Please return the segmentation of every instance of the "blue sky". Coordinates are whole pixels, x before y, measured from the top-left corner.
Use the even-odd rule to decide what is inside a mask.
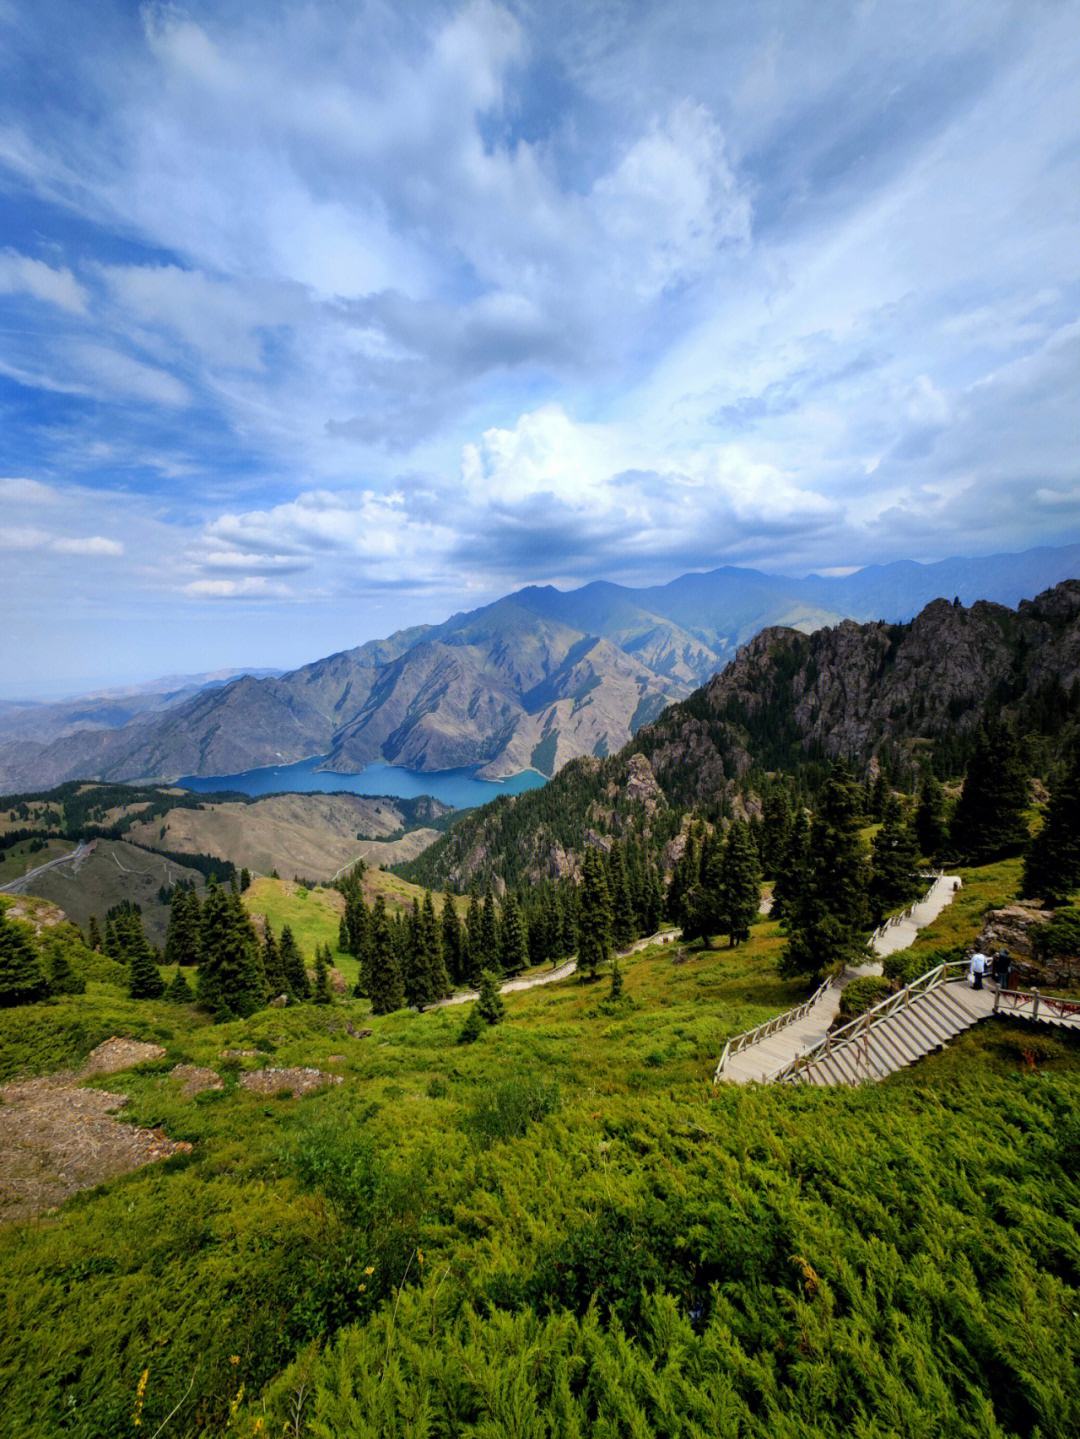
[[[1080,540],[1080,26],[1075,3],[835,0],[418,4],[0,1],[0,693],[34,693],[233,664],[290,665],[534,582],[653,581],[726,562],[792,572]]]

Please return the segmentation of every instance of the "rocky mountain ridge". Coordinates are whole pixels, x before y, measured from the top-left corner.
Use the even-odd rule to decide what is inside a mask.
[[[324,755],[326,768],[349,773],[377,761],[426,771],[475,765],[486,778],[500,778],[529,766],[551,776],[574,757],[613,755],[671,703],[685,698],[756,632],[779,625],[805,632],[836,625],[845,616],[903,621],[933,594],[968,593],[1016,598],[1066,574],[1080,572],[1080,546],[983,559],[871,567],[848,576],[789,578],[729,567],[638,590],[599,581],[570,592],[535,586],[435,626],[419,626],[271,677],[246,676],[130,718],[118,728],[88,718],[74,733],[26,732],[0,744],[0,793],[45,788],[72,778],[143,780],[222,775]]]
[[[1013,609],[982,600],[969,607],[936,599],[907,624],[842,622],[809,635],[776,626],[760,632],[707,684],[642,729],[620,754],[605,761],[583,758],[569,765],[543,790],[494,802],[464,817],[405,872],[421,882],[466,886],[481,875],[512,883],[566,873],[586,837],[646,823],[654,835],[678,831],[679,815],[690,807],[716,813],[745,793],[756,775],[782,769],[793,774],[842,756],[865,774],[875,757],[908,767],[933,758],[958,773],[974,732],[988,719],[1015,719],[1026,733],[1045,736],[1052,746],[1080,727],[1080,580],[1068,580]]]

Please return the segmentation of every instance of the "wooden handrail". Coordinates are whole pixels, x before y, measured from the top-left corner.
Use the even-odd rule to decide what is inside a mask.
[[[869,1030],[888,1019],[893,1012],[907,1006],[912,998],[931,992],[968,969],[968,960],[947,962],[934,967],[839,1029],[831,1032],[826,1038],[796,1058],[774,1076],[774,1082],[788,1082],[819,1058],[863,1038]]]
[[[726,1042],[714,1075],[714,1084],[718,1083],[729,1059],[754,1043],[782,1029],[804,1017],[832,985],[834,980],[827,978],[807,1000],[775,1017],[733,1037]]]

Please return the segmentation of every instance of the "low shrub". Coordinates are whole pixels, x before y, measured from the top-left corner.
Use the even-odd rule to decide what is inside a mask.
[[[845,1022],[857,1017],[872,1008],[888,996],[894,990],[890,980],[882,976],[867,975],[856,979],[846,986],[841,994],[839,1013],[839,1018]]]

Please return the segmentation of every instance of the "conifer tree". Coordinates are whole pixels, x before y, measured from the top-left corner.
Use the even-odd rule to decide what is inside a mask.
[[[720,865],[719,898],[720,932],[728,935],[729,947],[734,947],[750,937],[751,929],[759,913],[761,902],[761,873],[757,851],[745,821],[735,820],[730,827],[725,841]]]
[[[52,948],[48,979],[48,988],[51,995],[69,995],[86,993],[86,982],[76,975],[63,945],[59,943]]]
[[[347,954],[353,953],[352,942],[346,918],[342,915],[339,922],[338,939],[338,950]]]
[[[428,988],[430,995],[429,1003],[452,994],[452,987],[443,954],[441,929],[435,911],[431,891],[426,891],[420,912],[420,939],[425,960]]]
[[[103,945],[101,933],[97,916],[92,914],[89,919],[88,928],[88,938],[87,940],[89,948],[97,952],[101,952]]]
[[[405,1002],[401,971],[386,913],[384,899],[380,894],[375,900],[371,915],[371,924],[365,984],[374,1015],[386,1014],[402,1008]]]
[[[129,996],[133,999],[157,999],[164,993],[165,987],[156,964],[148,946],[142,950],[135,950],[129,962]]]
[[[498,962],[499,946],[498,925],[495,902],[490,886],[485,893],[481,917],[480,938],[480,953],[478,959],[480,969],[497,967]]]
[[[48,995],[48,985],[37,953],[24,927],[8,918],[0,907],[0,1009],[38,1001]]]
[[[331,989],[329,967],[327,957],[327,948],[320,944],[316,949],[315,962],[315,981],[313,998],[316,1005],[328,1005],[332,1003],[333,998]]]
[[[193,965],[199,963],[200,951],[200,912],[199,901],[195,891],[185,885],[174,888],[170,902],[170,910],[164,955],[164,962],[169,965],[180,964]]]
[[[810,825],[806,809],[801,804],[797,810],[789,834],[786,849],[777,867],[773,890],[770,917],[779,921],[789,920],[794,913],[808,879],[810,862]]]
[[[871,853],[871,873],[868,891],[873,920],[879,924],[888,910],[915,897],[921,886],[917,865],[917,842],[913,831],[905,820],[899,799],[891,794],[886,802],[882,827],[874,838]]]
[[[835,762],[820,797],[810,836],[810,858],[806,880],[788,921],[789,941],[780,961],[782,973],[817,975],[834,963],[859,963],[865,961],[867,951],[863,932],[867,927],[867,868],[859,830],[864,797],[845,763]]]
[[[241,869],[239,877],[239,889],[241,894],[251,887],[252,878],[251,871],[245,867]]]
[[[786,855],[793,819],[790,798],[787,789],[775,784],[768,792],[764,799],[761,844],[761,867],[766,876],[774,878]]]
[[[462,1027],[458,1035],[458,1043],[463,1044],[475,1043],[481,1036],[485,1027],[484,1021],[478,1011],[477,1003],[470,1005]]]
[[[1032,843],[1025,862],[1022,887],[1023,896],[1042,898],[1047,904],[1065,903],[1080,886],[1080,745],[1066,764],[1060,779],[1053,785],[1042,828]]]
[[[617,957],[612,964],[609,995],[609,1001],[616,1002],[621,998],[624,986],[622,973]]]
[[[281,952],[268,918],[265,925],[262,953],[264,973],[266,977],[268,999],[274,999],[284,994],[289,998],[291,989],[282,958]]]
[[[935,775],[929,771],[924,774],[920,787],[918,804],[914,823],[915,833],[921,853],[930,858],[941,855],[947,848],[949,841],[949,830],[945,809],[946,798],[944,788]]]
[[[508,894],[503,904],[500,937],[499,962],[504,975],[513,975],[521,972],[528,964],[528,954],[525,934],[519,906],[513,894]]]
[[[682,901],[682,930],[684,939],[708,941],[712,935],[721,932],[723,922],[722,893],[723,842],[718,830],[707,836],[702,846],[697,879],[684,894]]]
[[[578,970],[593,978],[599,966],[611,957],[613,946],[611,904],[607,884],[606,867],[600,851],[594,847],[589,847],[584,852],[581,890],[578,913]]]
[[[478,983],[480,974],[483,968],[482,957],[482,909],[478,893],[475,888],[471,890],[465,925],[465,948],[467,963],[467,977],[470,983]]]
[[[1029,783],[1015,738],[1007,727],[999,724],[980,731],[966,772],[963,789],[953,817],[950,838],[955,851],[973,864],[979,865],[1020,852],[1029,838],[1024,812],[1029,802]]]
[[[203,957],[198,974],[198,999],[219,1019],[249,1016],[266,1004],[267,983],[258,939],[237,891],[221,895],[219,890],[221,905],[214,910],[211,924],[207,926],[204,906]]]
[[[451,895],[446,893],[443,900],[441,919],[441,928],[443,959],[452,985],[459,986],[467,982],[468,968],[465,947],[465,937],[458,914]]]
[[[636,929],[621,845],[615,840],[607,854],[608,883],[612,909],[612,942],[616,950],[624,950],[632,943],[636,935]]]
[[[185,974],[182,966],[177,965],[175,975],[165,991],[165,998],[169,1001],[175,1003],[191,1003],[194,999],[194,993]]]
[[[505,1003],[499,990],[498,978],[489,969],[482,974],[478,998],[475,1007],[476,1012],[483,1021],[490,1025],[498,1024],[505,1017]]]
[[[311,986],[304,960],[290,927],[286,924],[282,929],[279,942],[280,959],[289,995],[300,1001],[311,999]]]

